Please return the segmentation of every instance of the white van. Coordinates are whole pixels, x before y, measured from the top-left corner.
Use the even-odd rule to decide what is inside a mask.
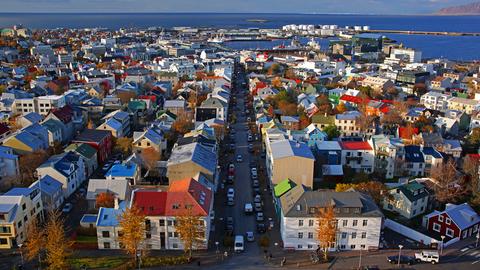
[[[236,235],[235,238],[234,247],[234,251],[237,252],[243,252],[244,250],[244,236],[242,235]]]

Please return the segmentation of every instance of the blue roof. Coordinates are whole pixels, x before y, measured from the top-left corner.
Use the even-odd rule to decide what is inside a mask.
[[[110,118],[110,119],[106,121],[106,125],[114,129],[115,130],[121,130],[122,128],[122,124],[120,122],[113,118]]]
[[[58,191],[62,189],[62,183],[61,183],[50,176],[46,175],[39,180],[35,182],[31,185],[31,187],[35,187],[40,189],[42,193],[51,194],[53,194]]]
[[[34,150],[36,150],[42,148],[42,142],[35,136],[28,132],[21,132],[15,136],[15,138],[26,145]]]
[[[442,158],[442,155],[436,150],[432,147],[424,147],[422,150],[422,152],[426,155],[430,155],[434,157],[435,158]]]
[[[125,203],[123,202],[119,204],[119,209],[111,208],[107,208],[101,207],[99,211],[96,223],[96,226],[104,226],[108,227],[117,226],[119,225],[119,219],[125,208]]]
[[[35,112],[31,112],[29,113],[28,113],[22,116],[26,119],[33,123],[40,122],[42,120],[42,116],[39,114]]]
[[[113,165],[111,169],[107,172],[106,176],[119,177],[132,177],[134,176],[137,169],[137,165],[135,164],[126,164],[128,165],[120,164],[115,164],[117,165]]]
[[[424,157],[420,149],[420,146],[412,145],[409,145],[405,146],[405,160],[408,162],[423,163],[424,161]]]
[[[99,215],[91,214],[87,214],[83,215],[83,216],[80,222],[81,223],[96,223],[98,216]]]
[[[163,137],[162,138],[161,134],[160,134],[153,130],[152,129],[148,129],[145,134],[144,137],[151,141],[155,144],[159,145],[162,141]]]
[[[33,190],[32,188],[12,188],[3,195],[10,196],[29,196],[30,194]]]
[[[277,159],[294,156],[307,158],[308,159],[315,159],[311,150],[307,144],[290,140],[283,140],[277,141],[271,144],[273,159]]]

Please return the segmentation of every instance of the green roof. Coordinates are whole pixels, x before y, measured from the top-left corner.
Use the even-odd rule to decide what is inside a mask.
[[[144,101],[136,100],[132,100],[128,102],[128,109],[132,110],[145,110],[146,108],[146,102]]]
[[[280,197],[291,189],[295,186],[295,183],[291,181],[289,180],[291,179],[286,179],[278,183],[274,188],[274,193],[276,197]]]
[[[54,132],[61,131],[60,122],[56,120],[52,119],[50,119],[42,123],[42,127],[43,126],[51,132]]]
[[[91,158],[97,153],[97,150],[91,146],[85,143],[73,143],[75,144],[71,144],[64,150],[69,151],[74,151],[83,156],[90,159]]]
[[[335,123],[335,117],[333,116],[326,116],[321,114],[317,114],[312,116],[312,123],[317,124],[321,124],[334,125]]]

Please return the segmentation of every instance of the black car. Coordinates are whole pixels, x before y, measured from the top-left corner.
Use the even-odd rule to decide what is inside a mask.
[[[225,230],[228,232],[233,232],[234,230],[234,222],[233,217],[227,217],[226,220],[225,226]]]
[[[257,223],[257,232],[262,234],[266,232],[266,227],[264,223]]]
[[[400,258],[400,264],[404,264],[411,265],[415,263],[415,258],[411,256],[408,256],[402,255],[400,256],[391,256],[387,257],[388,262],[389,262],[392,264],[398,264]]]

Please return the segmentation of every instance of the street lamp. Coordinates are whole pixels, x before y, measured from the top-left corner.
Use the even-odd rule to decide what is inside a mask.
[[[21,257],[21,264],[23,268],[24,263],[23,252],[22,248],[23,244],[18,244],[19,249]]]
[[[219,242],[217,241],[215,242],[216,248],[216,252],[218,255],[219,251]]]
[[[141,269],[141,251],[139,250],[136,255],[137,255],[138,263],[138,269]]]
[[[443,253],[443,248],[445,236],[443,234],[441,237],[442,242],[441,240],[440,255],[444,254]]]
[[[477,249],[479,241],[480,237],[480,230],[478,232],[477,230],[476,240],[476,244],[475,246]]]
[[[403,245],[398,245],[399,249],[398,265],[399,268],[400,266],[401,252],[401,251],[403,247]]]

